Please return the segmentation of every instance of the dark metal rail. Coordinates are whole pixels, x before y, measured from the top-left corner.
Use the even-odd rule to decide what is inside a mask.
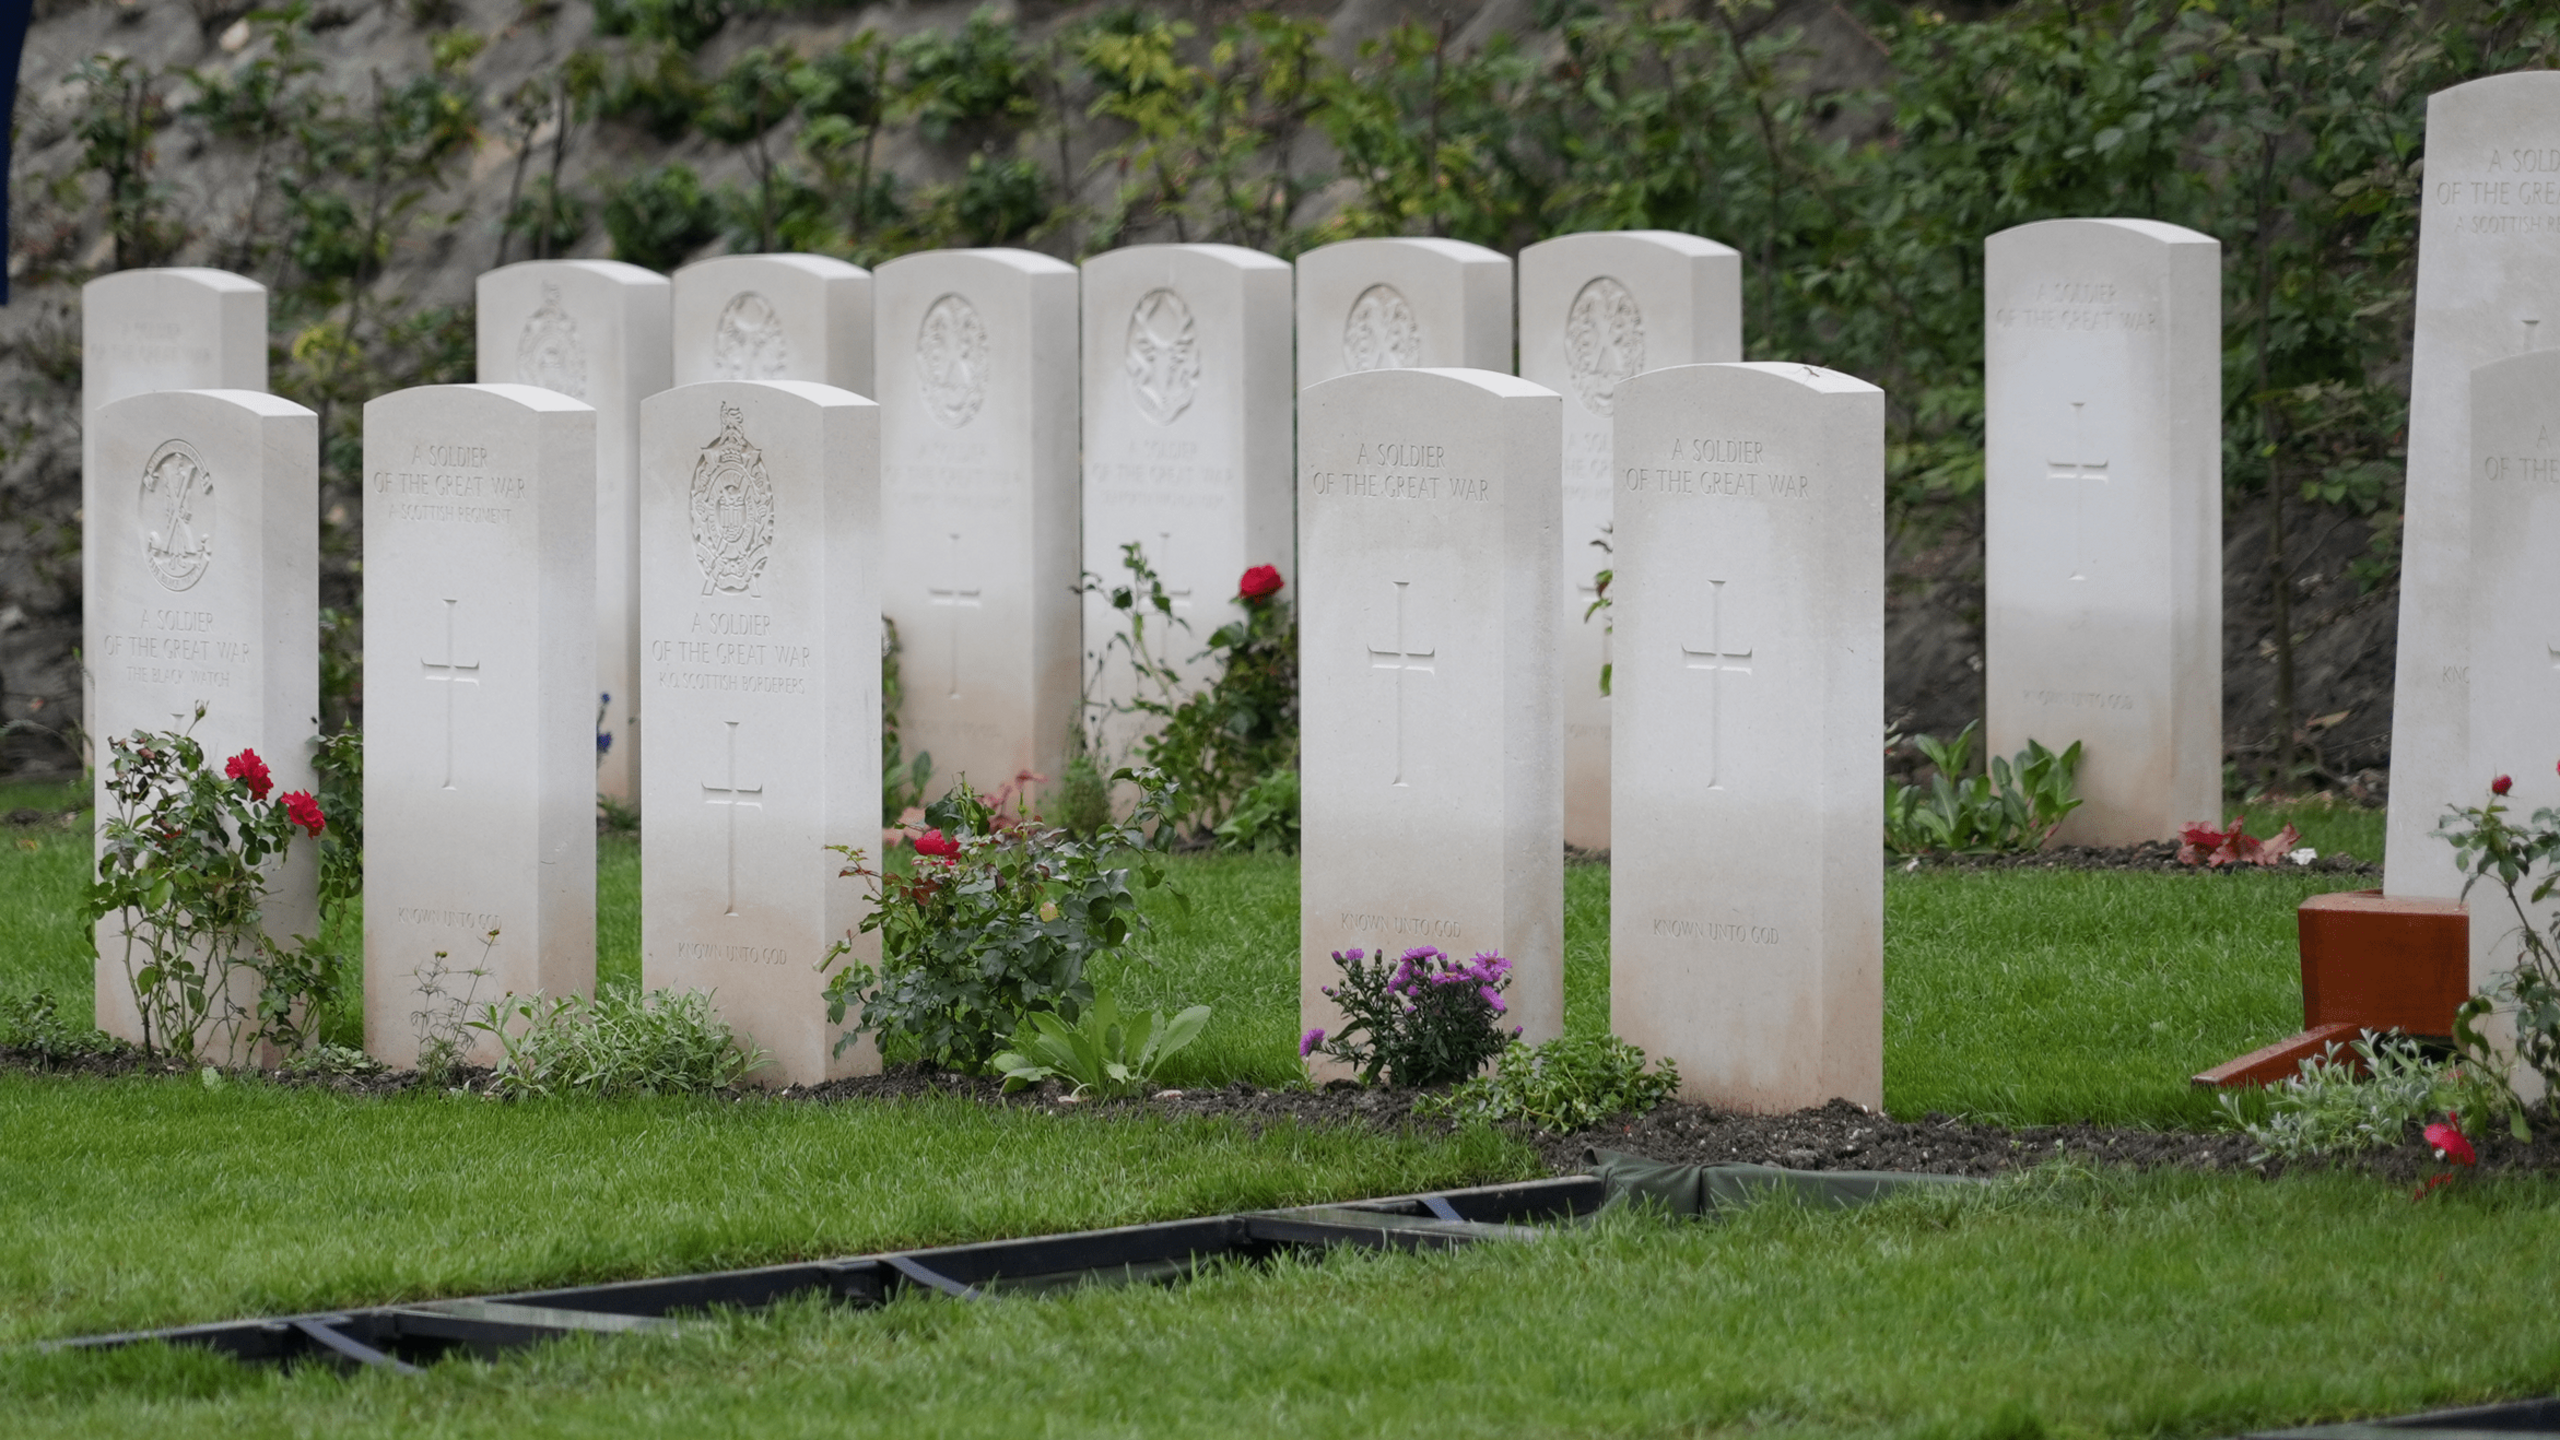
[[[1575,1176],[1529,1182],[673,1277],[137,1331],[51,1342],[52,1348],[107,1349],[152,1342],[203,1346],[245,1361],[376,1366],[405,1371],[458,1351],[485,1356],[567,1334],[665,1331],[676,1314],[724,1307],[752,1309],[811,1293],[848,1305],[876,1306],[911,1290],[968,1299],[1034,1293],[1086,1283],[1170,1282],[1187,1276],[1204,1261],[1223,1258],[1260,1259],[1282,1251],[1334,1248],[1446,1250],[1484,1241],[1533,1242],[1541,1225],[1585,1215],[1600,1207],[1604,1187],[1594,1176]]]

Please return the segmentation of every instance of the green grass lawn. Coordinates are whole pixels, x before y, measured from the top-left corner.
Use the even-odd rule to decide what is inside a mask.
[[[22,1342],[48,1336],[1073,1228],[1519,1176],[1537,1166],[1526,1146],[1482,1132],[1439,1138],[1086,1113],[997,1112],[945,1099],[831,1106],[691,1099],[505,1104],[447,1095],[365,1099],[270,1084],[0,1076],[0,1408],[14,1434],[241,1433],[1320,1434],[2222,1435],[2243,1427],[2545,1391],[2560,1383],[2548,1296],[2560,1290],[2560,1180],[2501,1180],[2412,1205],[2401,1187],[2361,1179],[2041,1174],[1965,1198],[1925,1197],[1850,1216],[1771,1211],[1713,1228],[1628,1219],[1524,1249],[1229,1270],[1177,1290],[1097,1291],[1014,1305],[903,1303],[874,1314],[803,1308],[699,1322],[677,1337],[569,1343],[408,1380],[260,1371],[186,1353],[40,1355]],[[2230,876],[2024,871],[1893,874],[1887,882],[1887,1103],[1895,1112],[2194,1126],[2211,1115],[2184,1077],[2299,1025],[2292,910],[2308,893],[2366,883],[2293,871]],[[1211,1002],[1218,1015],[1174,1081],[1293,1078],[1296,867],[1283,861],[1215,856],[1174,863],[1193,904],[1097,977],[1140,1006]],[[0,853],[0,995],[45,988],[83,1009],[90,977],[75,906],[88,850],[80,831],[29,829]],[[1608,869],[1566,872],[1568,1027],[1607,1027]],[[637,843],[610,837],[600,847],[600,975],[636,980]],[[2365,854],[2353,811],[2321,815],[2311,843]]]

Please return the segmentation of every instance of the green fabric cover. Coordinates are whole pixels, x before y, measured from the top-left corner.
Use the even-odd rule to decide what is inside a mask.
[[[1586,1162],[1605,1187],[1604,1212],[1644,1203],[1659,1205],[1675,1216],[1708,1218],[1778,1196],[1800,1203],[1852,1209],[1894,1193],[1916,1188],[1978,1186],[1989,1182],[1968,1177],[1912,1173],[1847,1171],[1806,1171],[1756,1164],[1684,1165],[1659,1162],[1610,1150],[1586,1149]]]

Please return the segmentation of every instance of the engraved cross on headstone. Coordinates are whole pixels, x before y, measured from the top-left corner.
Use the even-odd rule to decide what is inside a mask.
[[[734,917],[738,912],[736,906],[736,822],[739,808],[761,809],[762,786],[741,787],[737,775],[737,740],[740,721],[725,721],[727,729],[727,783],[719,786],[705,781],[702,787],[706,804],[725,807],[727,830],[727,899],[724,914]]]
[[[422,672],[424,680],[445,685],[445,773],[440,789],[454,790],[454,700],[456,689],[461,685],[477,685],[480,662],[460,663],[455,658],[455,646],[458,599],[449,598],[444,601],[446,607],[446,655],[443,662],[422,658]]]
[[[1406,638],[1405,601],[1409,581],[1395,581],[1395,633],[1391,648],[1367,647],[1370,668],[1390,670],[1396,674],[1396,695],[1394,706],[1396,721],[1396,745],[1392,786],[1406,786],[1404,775],[1405,742],[1404,677],[1409,671],[1436,676],[1436,669],[1433,662],[1437,649],[1413,649]]]
[[[1727,651],[1721,632],[1721,591],[1727,581],[1711,579],[1709,599],[1710,625],[1709,645],[1704,651],[1681,645],[1685,669],[1707,672],[1709,683],[1708,711],[1709,753],[1708,789],[1722,789],[1720,760],[1721,742],[1721,675],[1725,673],[1751,674],[1752,650]]]
[[[961,695],[958,680],[959,623],[958,608],[982,608],[982,588],[958,588],[958,576],[963,562],[961,552],[961,532],[951,532],[954,582],[950,587],[928,587],[929,602],[936,607],[950,608],[952,613],[948,627],[949,653],[949,697],[955,700]]]
[[[2086,579],[2086,487],[2082,482],[2093,481],[2103,484],[2108,482],[2109,460],[2049,460],[2047,478],[2073,483],[2074,527],[2073,580]],[[2075,454],[2085,454],[2082,436],[2084,402],[2073,401],[2072,449]]]

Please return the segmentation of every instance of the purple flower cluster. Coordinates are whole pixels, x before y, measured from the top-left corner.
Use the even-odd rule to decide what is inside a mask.
[[[1505,1013],[1508,1007],[1498,992],[1512,965],[1506,958],[1495,952],[1480,952],[1462,965],[1435,947],[1423,946],[1406,951],[1388,982],[1388,990],[1402,1000],[1408,1012],[1415,1008],[1423,986],[1442,987],[1458,985],[1472,986],[1495,1015]]]

